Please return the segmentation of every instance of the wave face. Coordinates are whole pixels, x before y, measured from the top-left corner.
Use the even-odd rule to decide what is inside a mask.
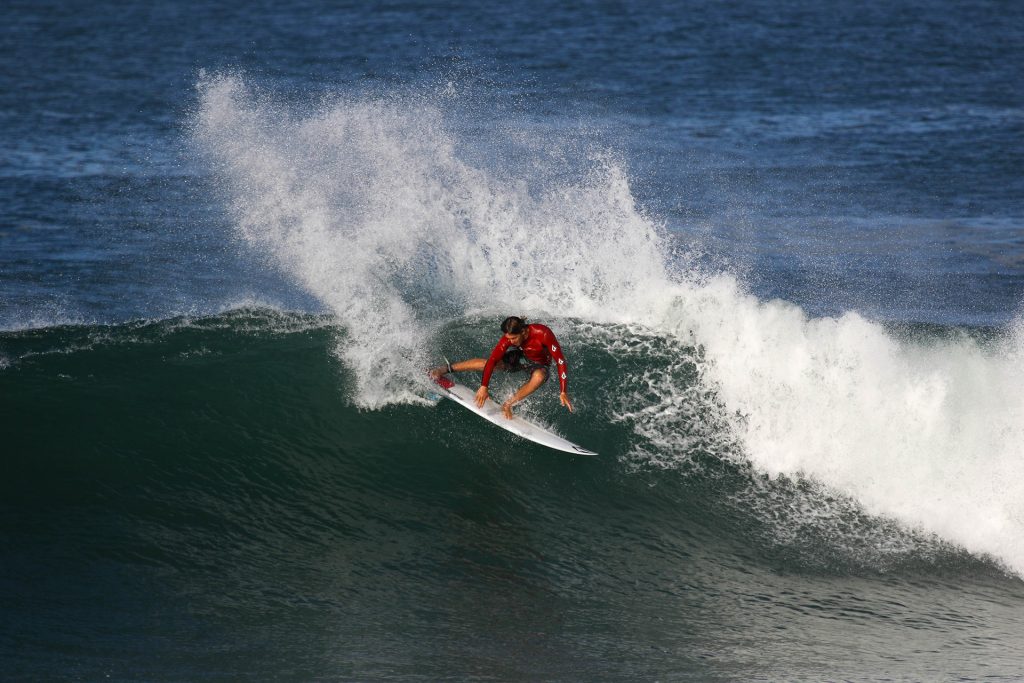
[[[440,96],[334,99],[304,112],[249,89],[239,77],[221,75],[202,81],[193,137],[218,175],[241,239],[319,298],[345,331],[334,350],[354,380],[350,397],[358,407],[375,409],[422,400],[421,369],[454,352],[445,331],[449,322],[518,313],[551,323],[570,350],[594,343],[633,370],[618,381],[594,387],[611,393],[603,419],[629,426],[633,435],[619,458],[646,465],[687,471],[700,451],[749,466],[772,479],[805,480],[869,513],[994,559],[1019,574],[1024,568],[1024,394],[1024,325],[983,336],[955,330],[897,330],[852,314],[819,319],[782,300],[759,301],[731,274],[703,272],[658,222],[637,208],[624,167],[609,153],[549,141],[530,147],[529,130],[471,144],[447,127]],[[498,336],[482,334],[464,354],[481,356]],[[800,524],[828,525],[835,515],[813,511]],[[578,362],[573,377],[591,376],[596,369]],[[787,520],[776,532],[784,537],[795,521]]]
[[[5,521],[5,611],[21,629],[4,637],[5,664],[12,677],[34,677],[51,667],[89,679],[110,670],[124,678],[151,679],[179,673],[255,677],[278,670],[305,679],[327,671],[342,678],[493,677],[495,661],[505,662],[501,678],[628,678],[643,672],[679,669],[720,675],[713,658],[735,649],[734,669],[765,674],[763,657],[742,654],[751,637],[776,654],[770,672],[891,670],[885,643],[898,635],[906,652],[933,652],[967,623],[973,635],[958,655],[1004,672],[1018,665],[1020,582],[932,533],[874,515],[863,498],[809,475],[766,476],[739,423],[712,384],[713,362],[696,346],[636,325],[558,319],[573,352],[580,411],[570,416],[548,391],[525,408],[533,418],[603,453],[595,459],[556,454],[481,423],[453,403],[418,401],[368,410],[347,399],[360,392],[359,377],[333,355],[350,335],[337,317],[243,308],[215,316],[104,326],[71,326],[1,333],[0,412],[19,428],[5,435],[5,476],[0,479],[0,513]],[[433,342],[466,353],[494,337],[491,315],[444,323]],[[597,638],[649,655],[612,662],[581,655]],[[812,634],[824,650],[797,653],[778,630]],[[843,654],[852,634],[880,655]],[[925,482],[901,482],[910,496],[944,481],[935,473]],[[941,665],[908,655],[912,670],[942,673]],[[556,626],[567,604],[580,631]],[[530,656],[506,658],[493,651],[509,643]],[[494,390],[508,392],[516,385],[500,378]],[[981,529],[975,540],[1001,538]],[[37,659],[45,641],[46,666]]]

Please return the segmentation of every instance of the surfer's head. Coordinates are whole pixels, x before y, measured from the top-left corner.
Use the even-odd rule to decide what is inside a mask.
[[[516,345],[521,345],[527,336],[527,326],[526,319],[516,316],[510,316],[503,321],[501,325],[501,330],[509,340]]]

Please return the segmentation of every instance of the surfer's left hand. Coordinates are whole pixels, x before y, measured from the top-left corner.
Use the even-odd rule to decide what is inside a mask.
[[[568,396],[566,392],[561,392],[559,396],[561,404],[567,408],[570,412],[574,412],[574,409],[570,401]]]

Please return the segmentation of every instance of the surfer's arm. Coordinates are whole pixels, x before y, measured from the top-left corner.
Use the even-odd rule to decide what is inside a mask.
[[[559,380],[560,388],[560,403],[567,408],[572,413],[574,409],[567,393],[567,363],[559,342],[553,333],[548,329],[546,334],[547,338],[546,341],[555,365],[555,369]]]
[[[563,395],[567,394],[567,364],[559,342],[552,332],[549,329],[547,337],[548,347],[554,362],[560,386],[560,393]]]
[[[481,385],[476,393],[476,402],[478,407],[482,407],[487,398],[489,393],[488,388],[489,381],[496,365],[502,358],[510,343],[507,338],[503,336],[493,350],[484,367]]]
[[[493,350],[484,367],[481,387],[485,388],[489,385],[489,381],[496,365],[502,358],[510,343],[507,338],[503,336]]]

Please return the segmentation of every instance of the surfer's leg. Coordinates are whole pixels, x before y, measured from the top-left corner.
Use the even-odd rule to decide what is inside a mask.
[[[451,368],[453,372],[476,371],[483,371],[486,364],[486,359],[479,358],[456,362],[451,364]]]
[[[431,376],[436,378],[441,376],[450,372],[458,372],[473,371],[482,372],[486,365],[488,359],[479,358],[456,362],[445,366],[438,366],[430,371]],[[496,369],[507,372],[514,370],[504,359],[496,364]]]
[[[501,406],[505,417],[511,419],[513,416],[512,407],[523,400],[539,388],[547,380],[549,371],[545,368],[541,367],[533,370],[528,381],[509,399]]]
[[[486,364],[486,359],[481,359],[471,359],[448,364],[443,366],[439,366],[430,370],[430,375],[435,378],[439,377],[450,372],[479,371],[483,371]]]

